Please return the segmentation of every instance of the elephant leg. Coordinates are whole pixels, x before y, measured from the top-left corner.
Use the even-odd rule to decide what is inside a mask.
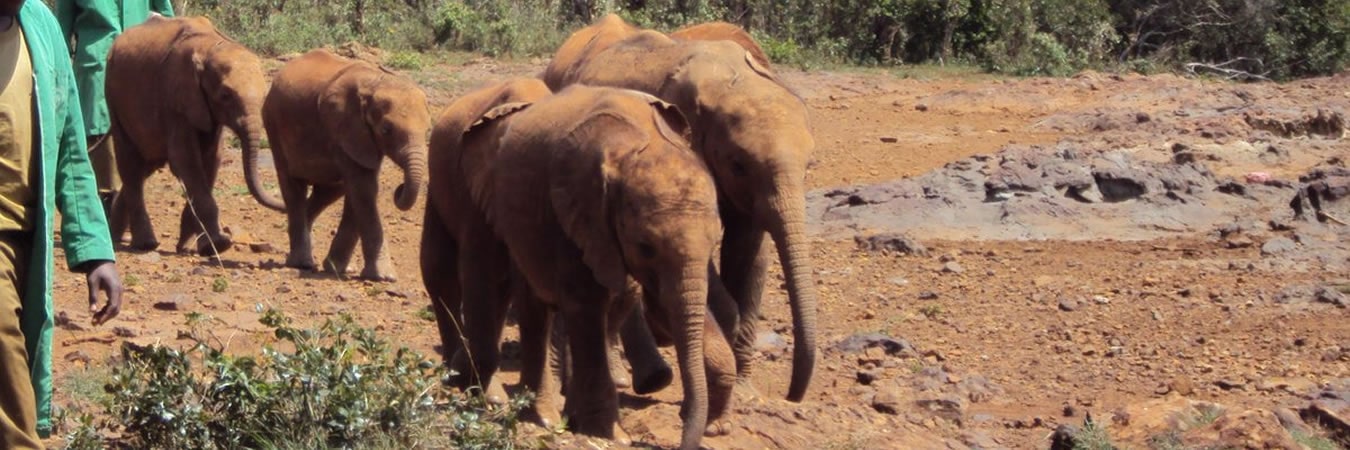
[[[200,243],[196,246],[197,255],[214,256],[229,250],[232,245],[230,238],[222,233],[219,226],[219,211],[212,192],[213,185],[207,184],[207,172],[204,164],[216,164],[216,152],[207,150],[207,141],[214,142],[214,138],[204,139],[190,132],[182,131],[174,133],[180,145],[168,152],[170,168],[182,183],[186,191],[190,209],[205,231],[210,242]],[[187,246],[181,229],[178,251],[186,253],[190,250]]]
[[[385,242],[382,226],[382,218],[378,211],[376,196],[379,190],[377,171],[364,171],[355,176],[348,178],[346,184],[348,188],[344,203],[353,205],[351,211],[359,213],[353,218],[360,238],[364,261],[364,266],[360,274],[361,278],[378,281],[396,281],[397,277],[387,253],[383,251]]]
[[[750,363],[754,353],[753,346],[756,339],[756,327],[759,316],[758,312],[770,258],[762,244],[767,233],[749,215],[733,210],[730,206],[724,205],[723,218],[725,231],[721,251],[721,274],[726,288],[737,303],[739,315],[734,336],[729,336],[736,359],[738,376],[747,380],[750,374]]]
[[[425,211],[420,245],[419,260],[424,285],[431,300],[431,307],[435,316],[441,341],[441,351],[443,360],[450,369],[460,373],[465,373],[459,365],[450,362],[459,357],[463,346],[461,339],[463,326],[460,313],[461,303],[457,261],[460,252],[456,243],[438,214],[429,208]]]
[[[503,403],[507,399],[494,378],[500,362],[499,348],[507,310],[512,300],[507,290],[509,281],[504,275],[510,270],[506,247],[498,241],[489,237],[491,232],[487,225],[480,222],[478,232],[467,235],[484,237],[464,239],[458,262],[462,299],[468,300],[461,304],[468,356],[471,363],[464,373],[468,385],[482,386],[487,392],[489,401]]]
[[[624,435],[618,426],[618,403],[617,390],[611,377],[608,363],[606,322],[607,318],[607,293],[597,287],[590,295],[577,296],[569,295],[560,301],[568,328],[567,332],[572,374],[566,386],[565,414],[576,433],[618,440]]]
[[[673,371],[660,353],[653,335],[646,322],[641,286],[631,280],[621,302],[630,304],[631,311],[623,316],[624,320],[618,325],[624,349],[624,355],[632,367],[634,392],[641,395],[657,392],[668,386],[673,380]]]
[[[152,167],[144,160],[139,147],[126,138],[124,132],[118,127],[113,128],[114,135],[120,139],[120,145],[116,146],[119,154],[115,159],[120,176],[124,181],[124,185],[120,193],[115,196],[109,222],[113,242],[119,242],[127,227],[131,228],[132,234],[131,249],[135,251],[147,251],[156,249],[159,245],[150,220],[145,202],[144,187]]]
[[[323,265],[324,270],[329,271],[339,276],[345,274],[352,258],[358,238],[357,221],[356,217],[357,213],[354,209],[352,201],[344,201],[342,214],[328,253],[324,260]]]
[[[290,249],[286,262],[286,266],[305,270],[314,270],[316,266],[313,259],[313,250],[311,229],[312,224],[308,219],[308,210],[307,185],[301,180],[282,175],[279,184],[285,206],[287,219],[287,231],[290,244]],[[278,173],[282,172],[280,165],[278,165]]]
[[[559,403],[561,390],[557,378],[558,374],[550,369],[551,352],[550,338],[554,315],[551,307],[531,295],[524,281],[513,275],[512,296],[516,308],[522,347],[521,383],[525,389],[533,393],[535,398],[530,412],[543,428],[554,429],[562,424]]]
[[[709,312],[705,317],[703,338],[704,365],[707,376],[709,405],[708,426],[705,430],[705,436],[717,436],[729,433],[730,427],[725,418],[730,406],[733,390],[737,380],[735,357],[726,337],[716,323],[714,315]]]

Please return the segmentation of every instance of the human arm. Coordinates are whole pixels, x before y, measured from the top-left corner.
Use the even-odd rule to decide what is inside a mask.
[[[174,12],[171,0],[152,0],[151,7],[152,11],[156,12],[166,17],[174,17]]]

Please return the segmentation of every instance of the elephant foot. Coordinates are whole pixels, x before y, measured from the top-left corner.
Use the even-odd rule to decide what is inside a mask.
[[[129,246],[130,250],[137,252],[153,251],[159,247],[160,243],[158,240],[152,239],[145,240],[133,238]]]
[[[489,404],[502,405],[507,404],[509,397],[502,384],[495,376],[487,383],[485,395],[485,399]]]
[[[392,269],[382,269],[375,267],[365,267],[360,274],[360,278],[372,281],[392,282],[397,281],[397,277]]]
[[[203,235],[198,238],[196,244],[196,253],[201,256],[214,256],[224,253],[230,249],[233,245],[231,237],[222,233],[217,236],[208,238],[208,235]]]
[[[312,271],[316,269],[316,265],[314,262],[312,257],[308,256],[299,256],[295,253],[293,253],[287,257],[285,265],[287,267],[295,268],[308,271]]]
[[[347,273],[348,261],[336,261],[331,257],[324,259],[322,270],[339,276],[343,276]]]
[[[660,364],[659,367],[647,370],[641,373],[635,373],[636,382],[633,387],[635,393],[642,395],[651,394],[662,390],[671,384],[673,380],[673,371],[667,364]]]
[[[721,420],[716,420],[709,423],[705,429],[704,434],[705,437],[715,437],[728,435],[731,431],[731,425],[730,421],[723,419]]]
[[[623,359],[619,349],[618,345],[610,345],[608,353],[609,363],[609,367],[613,381],[616,387],[621,389],[631,387],[632,381],[629,375],[629,371],[625,367],[623,363]]]
[[[557,406],[556,400],[552,400],[537,398],[534,404],[526,413],[532,419],[545,429],[556,431],[561,431],[563,428],[563,421],[560,411]]]

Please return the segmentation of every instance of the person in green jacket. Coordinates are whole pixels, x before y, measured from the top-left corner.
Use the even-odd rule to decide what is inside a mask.
[[[41,0],[0,0],[0,97],[0,449],[40,448],[51,432],[53,302],[52,283],[54,264],[54,211],[61,212],[60,238],[68,268],[86,274],[92,323],[99,326],[118,315],[121,305],[122,285],[115,266],[112,242],[88,157],[80,99],[63,35],[54,16]],[[100,306],[98,292],[103,292],[107,300]]]
[[[79,90],[91,161],[105,209],[110,208],[112,196],[120,189],[121,183],[116,169],[113,142],[109,135],[110,121],[104,95],[104,79],[108,54],[114,39],[126,29],[144,22],[152,12],[173,17],[173,9],[169,0],[56,0],[56,15],[73,57],[74,72]]]

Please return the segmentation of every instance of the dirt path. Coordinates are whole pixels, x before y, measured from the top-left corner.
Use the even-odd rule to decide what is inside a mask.
[[[924,255],[887,254],[859,249],[852,234],[892,229],[882,215],[837,226],[815,240],[813,252],[821,290],[822,357],[807,401],[796,405],[783,401],[790,364],[786,294],[773,281],[766,295],[763,349],[750,389],[740,389],[731,434],[704,440],[711,448],[1046,448],[1046,437],[1058,423],[1081,423],[1084,413],[1099,417],[1173,392],[1242,409],[1296,404],[1311,389],[1350,378],[1350,317],[1345,309],[1317,302],[1303,292],[1347,278],[1346,228],[1299,222],[1294,230],[1271,231],[1262,224],[1287,212],[1268,207],[1239,218],[1247,244],[1218,238],[1213,228],[1161,233],[1146,240],[1119,241],[1093,229],[1074,240],[985,240],[900,227],[928,249]],[[815,195],[929,173],[978,154],[991,159],[1007,145],[1048,154],[1065,145],[1097,152],[1127,151],[1139,161],[1170,162],[1178,145],[1196,153],[1218,180],[1260,170],[1292,183],[1310,168],[1350,154],[1343,136],[1271,133],[1245,116],[1294,123],[1319,109],[1350,114],[1350,76],[1277,85],[1237,85],[1176,78],[1085,74],[1067,79],[1004,80],[983,78],[900,79],[884,74],[787,72],[786,78],[810,103],[819,150],[809,180]],[[59,404],[72,398],[61,381],[80,374],[86,365],[105,366],[119,340],[172,343],[188,311],[211,315],[234,349],[248,349],[262,340],[255,304],[278,306],[297,318],[317,321],[342,310],[423,353],[433,354],[435,327],[418,313],[427,303],[416,260],[422,206],[399,212],[385,193],[380,205],[400,281],[378,285],[282,268],[287,248],[284,216],[258,206],[245,190],[237,148],[227,152],[217,191],[223,219],[240,245],[217,262],[172,253],[167,243],[156,253],[118,255],[130,291],[117,336],[112,328],[89,329],[82,279],[63,275],[55,286],[56,304],[73,321],[55,333]],[[479,83],[507,76],[533,76],[543,65],[475,60],[426,68],[412,75],[430,91],[434,109]],[[640,443],[668,447],[679,442],[677,385],[650,398],[624,396],[623,425]],[[150,180],[147,194],[161,242],[173,242],[182,196],[165,170]],[[833,347],[866,332],[892,337],[890,353],[879,347],[851,352]],[[316,253],[326,251],[340,208],[333,208],[315,224]],[[1263,254],[1262,244],[1283,236],[1300,240],[1295,251]],[[1273,377],[1303,381],[1298,389],[1268,388]],[[385,170],[386,187],[398,184],[396,171]],[[776,265],[771,280],[782,280]]]

